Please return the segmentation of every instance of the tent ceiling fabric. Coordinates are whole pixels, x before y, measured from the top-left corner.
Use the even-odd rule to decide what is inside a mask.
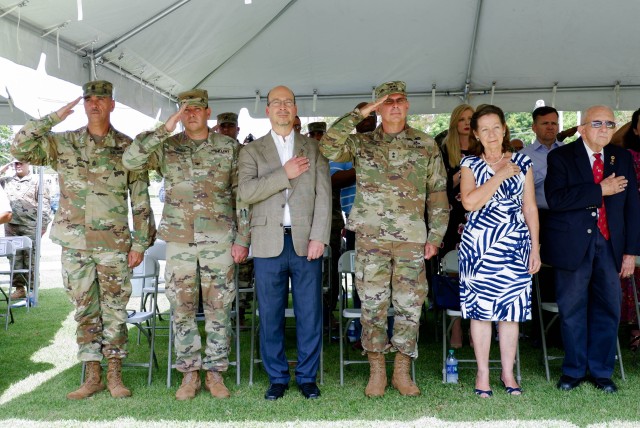
[[[196,86],[208,90],[214,112],[247,107],[253,116],[264,116],[267,90],[278,84],[286,84],[297,94],[300,116],[337,116],[353,108],[357,102],[371,99],[372,87],[387,80],[405,80],[411,95],[411,113],[449,112],[461,102],[469,69],[469,102],[475,105],[492,101],[491,88],[495,81],[494,103],[509,111],[531,111],[539,98],[563,110],[578,110],[597,103],[623,110],[637,109],[640,97],[640,60],[634,40],[640,40],[640,27],[633,22],[640,14],[640,1],[612,0],[605,4],[589,0],[542,0],[531,2],[504,0],[398,0],[255,0],[248,6],[241,0],[138,0],[82,1],[84,20],[77,21],[77,0],[39,0],[31,0],[0,19],[0,55],[23,65],[36,67],[41,52],[47,53],[47,71],[52,75],[80,84],[89,79],[91,53],[110,47],[97,61],[96,76],[112,80],[119,89],[118,100],[153,117],[162,106],[164,119],[176,108],[172,101],[157,92],[153,97],[151,87],[171,96]],[[58,69],[55,31],[45,38],[40,35],[69,21],[59,32],[62,65]],[[0,16],[21,1],[0,0]],[[256,90],[262,97],[254,113]],[[433,84],[436,89],[435,109],[431,95]],[[19,33],[16,28],[19,8],[21,22]],[[477,33],[473,29],[479,9]],[[134,80],[117,75],[121,73],[133,76]]]

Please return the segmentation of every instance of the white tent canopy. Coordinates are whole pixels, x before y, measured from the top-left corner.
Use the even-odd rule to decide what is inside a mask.
[[[301,116],[341,115],[360,101],[370,99],[373,86],[388,80],[406,80],[414,113],[449,112],[465,98],[472,104],[494,102],[509,111],[531,111],[539,98],[561,110],[578,110],[595,103],[622,110],[636,109],[640,103],[640,55],[636,54],[640,28],[635,22],[640,14],[640,1],[614,0],[605,3],[588,0],[545,0],[529,1],[495,0],[255,0],[247,6],[243,0],[111,0],[107,2],[88,0],[0,0],[0,56],[35,69],[43,51],[47,56],[46,72],[79,85],[95,76],[115,83],[117,100],[153,117],[161,107],[163,119],[173,111],[176,94],[194,87],[207,88],[214,111],[247,109],[258,117],[263,115],[269,88],[284,83],[296,92]]]

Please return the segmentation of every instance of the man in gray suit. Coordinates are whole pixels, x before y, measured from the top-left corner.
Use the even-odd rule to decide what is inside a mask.
[[[321,349],[322,333],[322,308],[321,301],[322,257],[329,240],[331,217],[331,189],[328,162],[319,152],[317,141],[294,132],[294,121],[297,111],[294,93],[285,86],[277,86],[268,93],[266,112],[273,128],[269,133],[244,147],[239,156],[239,198],[252,206],[251,231],[260,323],[260,344],[263,363],[271,384],[265,394],[266,400],[275,400],[283,396],[290,380],[289,368],[284,350],[284,312],[287,304],[290,278],[296,324],[298,355],[295,377],[301,393],[307,398],[318,398],[320,394],[316,381]]]

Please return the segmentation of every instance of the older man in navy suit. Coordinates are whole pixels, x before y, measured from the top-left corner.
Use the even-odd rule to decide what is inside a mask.
[[[557,299],[565,352],[561,377],[557,385],[560,390],[572,390],[589,376],[596,388],[611,393],[618,389],[611,379],[614,367],[621,302],[620,277],[633,275],[635,258],[640,252],[640,203],[632,158],[626,150],[609,144],[616,127],[612,110],[604,106],[593,106],[586,111],[583,124],[578,127],[582,139],[549,152],[545,191],[550,210],[541,243],[542,260],[554,267]]]

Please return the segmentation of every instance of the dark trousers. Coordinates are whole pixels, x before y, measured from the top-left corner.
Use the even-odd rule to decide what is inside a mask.
[[[263,363],[271,383],[287,384],[291,378],[285,351],[285,311],[288,301],[289,280],[290,278],[295,317],[298,355],[295,376],[297,384],[315,382],[319,364],[322,340],[322,300],[321,296],[322,258],[310,261],[303,257],[296,255],[290,235],[285,235],[283,252],[278,256],[271,258],[254,258],[254,267],[260,319],[260,344]]]
[[[620,282],[611,245],[596,229],[584,259],[576,270],[555,269],[556,292],[565,354],[562,368],[563,374],[577,378],[587,375],[587,371],[595,378],[611,378],[615,363],[618,327],[621,307],[621,293]]]

